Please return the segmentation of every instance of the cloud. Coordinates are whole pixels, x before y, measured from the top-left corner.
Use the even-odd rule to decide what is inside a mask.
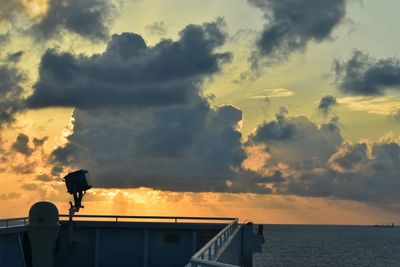
[[[352,110],[359,111],[363,111],[371,114],[386,115],[390,115],[398,109],[400,105],[400,98],[392,96],[379,96],[381,97],[373,96],[349,96],[337,98],[337,102],[342,105],[346,106]]]
[[[327,167],[324,172],[307,172],[298,177],[291,177],[286,179],[285,183],[278,185],[277,191],[286,194],[296,194],[306,196],[314,196],[333,197],[339,199],[346,199],[379,203],[397,203],[400,201],[398,190],[400,183],[398,166],[400,159],[400,146],[398,141],[392,141],[352,144],[344,144],[337,153],[333,155],[329,163],[334,163],[332,168]]]
[[[253,182],[260,183],[278,183],[282,182],[285,178],[284,179],[283,174],[281,171],[277,170],[272,175],[268,176],[258,177],[253,180]]]
[[[162,21],[158,22],[155,22],[151,24],[146,26],[146,31],[150,33],[151,35],[160,36],[165,36],[167,32],[167,25]]]
[[[255,133],[250,136],[250,140],[255,143],[259,143],[263,142],[266,143],[272,141],[284,141],[294,139],[296,132],[296,126],[285,118],[288,111],[282,108],[276,115],[276,120],[270,121],[271,122],[266,122],[258,127],[255,132]]]
[[[49,154],[43,149],[43,145],[47,138],[45,137],[40,139],[35,137],[31,138],[27,135],[23,133],[19,133],[15,139],[16,140],[6,147],[4,142],[1,141],[1,135],[0,138],[0,170],[3,172],[8,172],[16,174],[33,174],[44,169],[48,169],[48,160]],[[30,144],[33,143],[33,146]]]
[[[274,88],[272,89],[268,89],[264,90],[262,94],[259,94],[246,97],[246,99],[261,99],[263,100],[273,98],[277,98],[294,96],[294,92],[290,90],[283,88]]]
[[[336,105],[337,103],[336,98],[332,96],[328,95],[323,97],[322,97],[319,104],[318,109],[321,113],[325,115],[325,116],[328,115],[332,107]]]
[[[345,144],[332,155],[327,163],[331,166],[330,167],[340,173],[352,172],[356,172],[360,171],[365,163],[369,158],[369,154],[368,147],[366,143],[360,143],[355,145]]]
[[[141,36],[133,33],[125,33],[113,36],[104,53],[87,57],[82,55],[77,57],[69,53],[60,53],[54,50],[48,50],[43,56],[40,64],[39,79],[34,87],[34,91],[27,101],[30,108],[39,108],[53,106],[74,107],[82,109],[89,109],[101,107],[113,107],[130,106],[143,107],[172,105],[184,103],[198,97],[199,89],[198,85],[205,78],[218,72],[222,63],[229,61],[231,57],[231,53],[215,53],[215,49],[224,43],[226,37],[220,28],[223,21],[219,20],[213,23],[207,23],[201,26],[195,25],[190,25],[180,32],[180,39],[176,41],[165,39],[153,47],[148,47]]]
[[[207,102],[201,100],[184,105],[170,106],[144,109],[126,108],[119,110],[104,109],[92,110],[74,110],[74,133],[69,136],[67,145],[56,149],[53,153],[53,159],[57,164],[88,169],[91,173],[93,182],[96,187],[148,187],[161,190],[202,192],[206,191],[227,192],[266,192],[266,190],[251,182],[252,174],[241,169],[241,165],[246,155],[241,143],[241,133],[237,130],[238,124],[242,117],[241,111],[232,106],[224,106],[217,109],[212,109]]]
[[[84,38],[96,41],[108,39],[109,33],[109,27],[116,14],[116,8],[111,1],[103,0],[87,0],[83,1],[75,0],[66,0],[62,1],[56,0],[50,0],[46,1],[40,0],[29,1],[19,0],[0,0],[0,24],[6,24],[14,30],[24,32],[30,32],[35,39],[44,41],[53,38],[61,37],[61,32],[66,31],[76,34]]]
[[[29,191],[34,191],[38,190],[39,187],[38,184],[34,183],[25,183],[20,187],[23,189]]]
[[[63,1],[55,0],[49,0],[47,11],[40,21],[32,26],[32,30],[36,38],[44,40],[59,36],[63,29],[79,35],[82,37],[93,40],[106,40],[108,37],[108,26],[111,22],[116,12],[115,7],[111,1],[103,0],[87,0],[83,1],[77,0],[67,0]]]
[[[376,60],[363,52],[356,50],[353,53],[351,58],[346,62],[338,60],[335,61],[335,66],[336,80],[338,87],[343,93],[351,95],[362,95],[369,96],[384,95],[388,89],[396,90],[400,90],[400,60],[396,58],[389,58]]]
[[[0,34],[0,46],[1,46],[8,43],[10,39],[10,33],[6,33],[4,34]]]
[[[12,62],[19,62],[24,53],[24,51],[20,50],[22,51],[20,51],[13,53],[7,55],[7,61]]]
[[[76,108],[73,114],[73,132],[68,138],[67,144],[53,151],[52,160],[55,167],[54,174],[64,171],[59,167],[84,168],[90,170],[94,186],[108,188],[145,187],[171,191],[214,192],[248,192],[269,193],[268,189],[251,181],[259,175],[249,170],[244,170],[241,165],[246,156],[242,143],[242,136],[238,128],[242,117],[242,112],[234,106],[226,105],[213,109],[202,95],[202,82],[220,70],[220,65],[230,59],[230,53],[216,53],[215,50],[225,42],[225,35],[220,29],[222,21],[207,23],[201,26],[189,25],[180,34],[179,41],[164,40],[153,47],[147,47],[143,39],[138,35],[127,33],[113,37],[104,53],[90,57],[80,57],[48,51],[42,59],[40,77],[29,103],[32,107],[55,106],[71,106]]]
[[[21,193],[13,192],[9,192],[11,193],[0,194],[0,200],[4,200],[17,199],[21,197]]]
[[[332,31],[343,21],[346,14],[346,0],[331,0],[327,1],[313,0],[248,0],[249,3],[261,9],[267,22],[265,24],[261,34],[256,43],[256,50],[251,59],[253,67],[257,67],[259,62],[259,57],[265,57],[268,62],[279,62],[288,58],[292,53],[299,52],[304,52],[311,41],[320,42],[330,39]]]
[[[264,168],[258,171],[264,175],[253,179],[253,181],[268,186],[274,194],[292,195],[312,197],[320,197],[384,204],[400,203],[400,198],[397,190],[400,186],[400,172],[398,168],[400,161],[400,140],[389,136],[375,142],[366,140],[353,144],[343,142],[338,126],[338,119],[334,117],[330,123],[323,124],[319,127],[304,117],[288,117],[286,115],[282,117],[277,116],[276,120],[261,124],[250,137],[246,145],[250,147],[264,147],[264,153],[268,153],[268,157],[264,157]],[[269,131],[280,132],[275,129],[282,129],[291,125],[291,134],[282,138],[277,138],[279,135],[265,134]]]
[[[49,182],[55,180],[52,177],[46,174],[40,174],[36,176],[36,180],[44,182]]]
[[[48,139],[48,137],[46,136],[41,138],[36,138],[36,137],[32,140],[35,147],[43,146],[43,145]]]
[[[17,164],[13,164],[11,165],[11,169],[13,173],[26,175],[27,174],[33,174],[35,171],[38,164],[38,162],[34,161],[27,161],[29,162],[24,162]]]
[[[24,7],[21,0],[0,0],[0,7],[1,5],[0,14],[0,24],[9,22],[14,18],[15,14],[25,9],[24,8]]]
[[[394,120],[398,122],[400,122],[400,110],[396,110],[392,112],[391,111],[390,117]]]
[[[0,64],[0,126],[5,124],[9,124],[13,122],[15,114],[23,109],[24,105],[23,96],[24,91],[21,85],[26,79],[25,75],[20,72],[19,70],[14,67],[4,64]]]
[[[275,167],[281,164],[294,168],[316,168],[324,165],[329,158],[342,143],[343,140],[338,125],[338,119],[334,118],[329,122],[318,126],[307,118],[303,116],[291,117],[287,117],[287,110],[277,112],[276,119],[262,124],[257,127],[253,134],[249,136],[247,144],[248,147],[263,145],[266,152],[270,154],[265,166]]]
[[[17,137],[15,142],[12,144],[11,149],[16,152],[17,152],[26,156],[30,156],[32,154],[33,150],[30,146],[29,148],[29,137],[26,135],[22,133],[19,133]]]

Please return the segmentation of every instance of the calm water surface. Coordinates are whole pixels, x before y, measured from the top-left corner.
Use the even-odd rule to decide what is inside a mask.
[[[254,255],[254,266],[258,267],[265,266],[308,266],[372,266],[376,267],[385,266],[393,266],[400,267],[400,227],[388,228],[377,228],[370,226],[316,226],[294,225],[265,225],[265,232],[266,242],[263,247],[263,253]]]

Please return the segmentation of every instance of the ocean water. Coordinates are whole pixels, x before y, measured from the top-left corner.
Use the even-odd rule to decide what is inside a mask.
[[[267,242],[263,245],[263,252],[255,254],[254,259],[254,267],[273,266],[291,266],[295,267],[328,266],[372,266],[370,267],[393,266],[400,267],[400,227],[386,228],[380,228],[369,226],[328,226],[294,225],[265,225],[264,234]]]

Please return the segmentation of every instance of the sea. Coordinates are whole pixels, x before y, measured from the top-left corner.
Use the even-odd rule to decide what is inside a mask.
[[[263,252],[254,254],[253,263],[254,267],[289,266],[297,267],[328,266],[336,267],[345,266],[368,266],[375,267],[392,266],[400,267],[400,227],[346,226],[306,225],[264,225],[265,244],[263,246]]]

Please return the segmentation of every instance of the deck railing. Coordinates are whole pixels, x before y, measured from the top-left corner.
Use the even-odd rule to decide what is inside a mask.
[[[74,219],[80,220],[85,219],[95,219],[110,220],[118,222],[124,221],[124,222],[132,220],[153,220],[168,221],[172,221],[176,223],[186,221],[232,221],[236,218],[216,217],[199,217],[177,216],[136,216],[114,215],[74,215]],[[18,226],[24,226],[28,224],[28,217],[18,217],[16,218],[12,218],[0,219],[0,228],[6,228]],[[70,217],[69,215],[63,214],[59,214],[60,220]]]
[[[190,262],[185,266],[190,267],[238,267],[238,265],[234,265],[218,262],[217,263],[217,258],[226,248],[229,243],[239,232],[241,227],[238,223],[238,218],[210,217],[198,217],[176,216],[135,216],[113,215],[75,215],[74,218],[79,220],[86,219],[96,219],[111,220],[117,222],[123,222],[137,220],[157,220],[178,222],[189,221],[232,221],[224,228],[195,254],[191,257]],[[28,217],[18,217],[14,218],[0,219],[0,229],[21,226],[26,226],[29,222]],[[63,214],[59,215],[60,219],[69,217],[68,215]]]
[[[138,220],[153,220],[168,221],[172,221],[176,223],[186,221],[230,221],[235,220],[235,218],[217,217],[199,217],[177,216],[138,216],[118,215],[74,215],[74,219],[80,220],[85,219],[96,219],[111,220],[116,222]],[[59,215],[60,219],[63,218],[67,218],[70,216],[65,214]]]
[[[12,218],[0,219],[0,229],[2,228],[6,228],[19,226],[23,226],[27,225],[28,221],[28,218],[26,217],[19,217],[15,218]]]
[[[192,257],[187,267],[238,267],[237,265],[233,265],[219,262],[217,262],[217,256],[221,254],[221,252],[225,249],[228,242],[232,240],[239,231],[240,227],[238,224],[238,219],[236,218],[228,225],[223,229],[213,238],[196,253]]]

